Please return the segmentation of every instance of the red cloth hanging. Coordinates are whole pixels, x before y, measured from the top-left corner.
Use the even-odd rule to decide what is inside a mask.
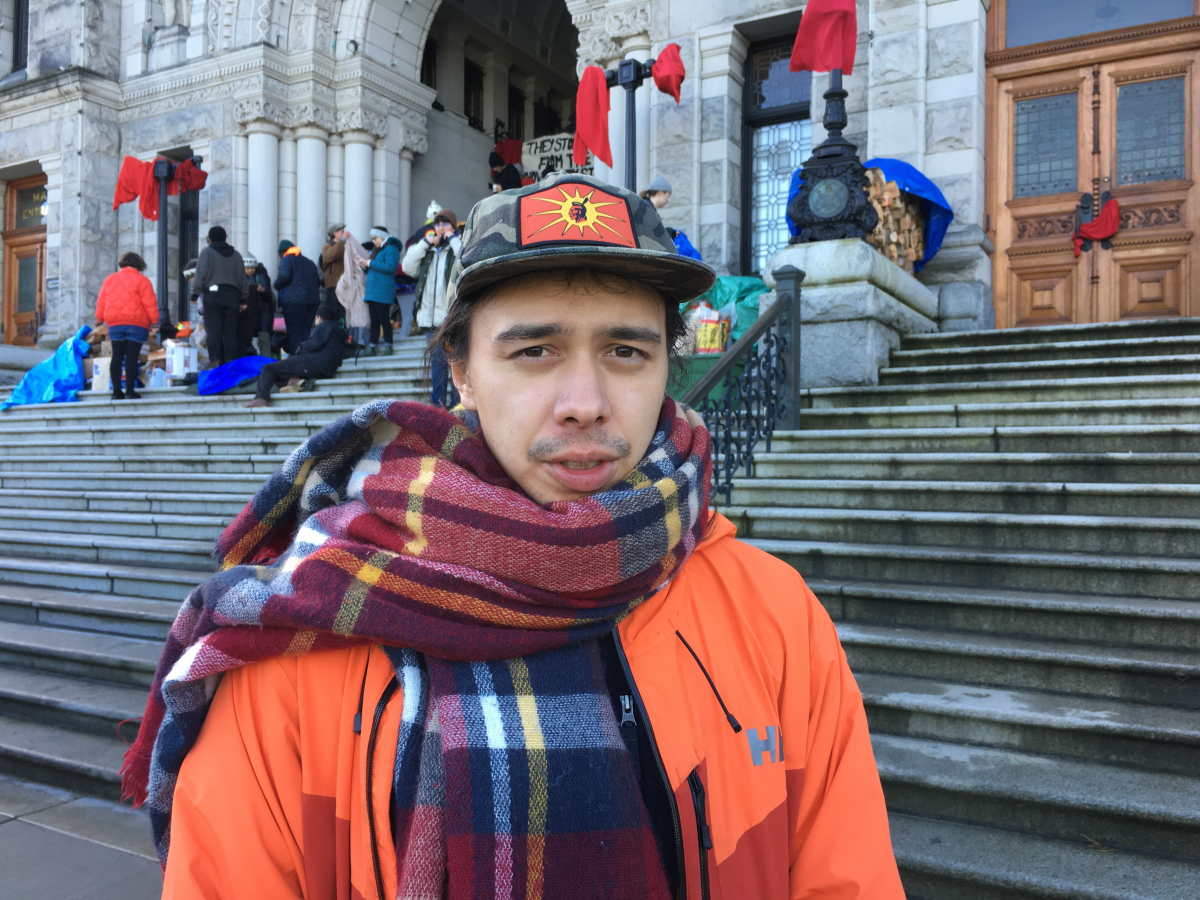
[[[153,175],[153,161],[142,161],[130,156],[125,156],[118,177],[114,194],[113,209],[117,209],[121,204],[138,198],[139,211],[144,218],[154,221],[158,220],[158,184]]]
[[[174,178],[168,183],[168,194],[173,195],[187,191],[199,191],[205,187],[208,174],[197,167],[190,158],[177,165]]]
[[[505,139],[497,142],[495,146],[495,152],[501,156],[506,164],[521,164],[522,160],[523,146],[523,141],[516,139]]]
[[[685,77],[685,68],[680,56],[680,48],[678,44],[670,43],[659,54],[652,68],[652,75],[655,85],[662,93],[673,96],[678,106],[680,100],[680,87]]]
[[[587,156],[589,149],[595,158],[611,168],[612,160],[608,129],[608,118],[610,103],[605,71],[598,66],[588,66],[581,76],[577,92],[576,105],[576,129],[573,152],[573,159],[576,165],[583,166],[587,164]]]
[[[1116,234],[1120,227],[1120,208],[1117,200],[1113,197],[1104,204],[1099,214],[1092,222],[1081,224],[1074,238],[1074,254],[1076,258],[1081,254],[1083,241],[1098,241],[1107,239]]]
[[[857,40],[857,22],[855,0],[810,0],[803,12],[790,59],[790,72],[802,71],[825,72],[840,68],[846,76],[852,74]]]

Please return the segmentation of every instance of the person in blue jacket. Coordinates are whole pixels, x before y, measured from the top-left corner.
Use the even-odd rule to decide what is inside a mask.
[[[312,260],[302,255],[301,250],[288,240],[281,240],[278,249],[280,259],[278,273],[273,285],[278,295],[278,303],[285,322],[287,337],[286,349],[289,355],[297,352],[299,347],[310,335],[320,304],[323,280],[320,271]]]
[[[376,226],[369,232],[375,248],[369,261],[360,259],[358,264],[366,270],[365,298],[371,319],[370,345],[364,355],[391,355],[393,351],[393,330],[390,313],[396,294],[395,278],[400,263],[402,247],[400,241],[381,226]]]

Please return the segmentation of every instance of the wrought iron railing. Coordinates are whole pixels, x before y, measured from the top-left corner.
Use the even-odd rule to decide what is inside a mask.
[[[754,476],[754,455],[761,442],[768,453],[775,428],[793,429],[798,427],[800,384],[800,285],[805,273],[792,266],[785,266],[772,273],[776,281],[776,300],[722,357],[680,400],[701,414],[711,435],[714,466],[712,493],[723,495],[725,507],[730,505],[733,479],[743,470],[747,478]]]

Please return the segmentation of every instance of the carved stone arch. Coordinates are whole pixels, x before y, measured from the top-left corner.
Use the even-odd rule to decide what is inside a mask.
[[[296,0],[290,7],[291,11],[287,29],[287,50],[291,52],[310,49],[316,49],[332,54],[334,20],[337,14],[336,10],[337,0]]]
[[[235,7],[232,24],[232,43],[224,45],[229,49],[265,42],[274,43],[274,35],[271,31],[271,19],[274,3],[270,0],[229,0]]]
[[[355,40],[360,54],[367,55],[386,65],[390,65],[394,57],[396,73],[414,80],[418,79],[421,55],[441,0],[344,0],[337,21],[338,34],[337,59],[349,57],[349,40]],[[403,32],[398,38],[394,33],[398,27]]]

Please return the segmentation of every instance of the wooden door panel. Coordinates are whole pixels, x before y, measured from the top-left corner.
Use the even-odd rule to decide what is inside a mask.
[[[1118,308],[1118,319],[1181,316],[1186,314],[1190,264],[1188,244],[1158,247],[1149,255],[1143,247],[1114,248],[1112,273],[1114,277]]]
[[[1011,273],[1009,306],[1014,312],[1014,325],[1020,327],[1035,325],[1066,324],[1077,320],[1077,266],[1069,254],[1020,261],[1012,266]]]

